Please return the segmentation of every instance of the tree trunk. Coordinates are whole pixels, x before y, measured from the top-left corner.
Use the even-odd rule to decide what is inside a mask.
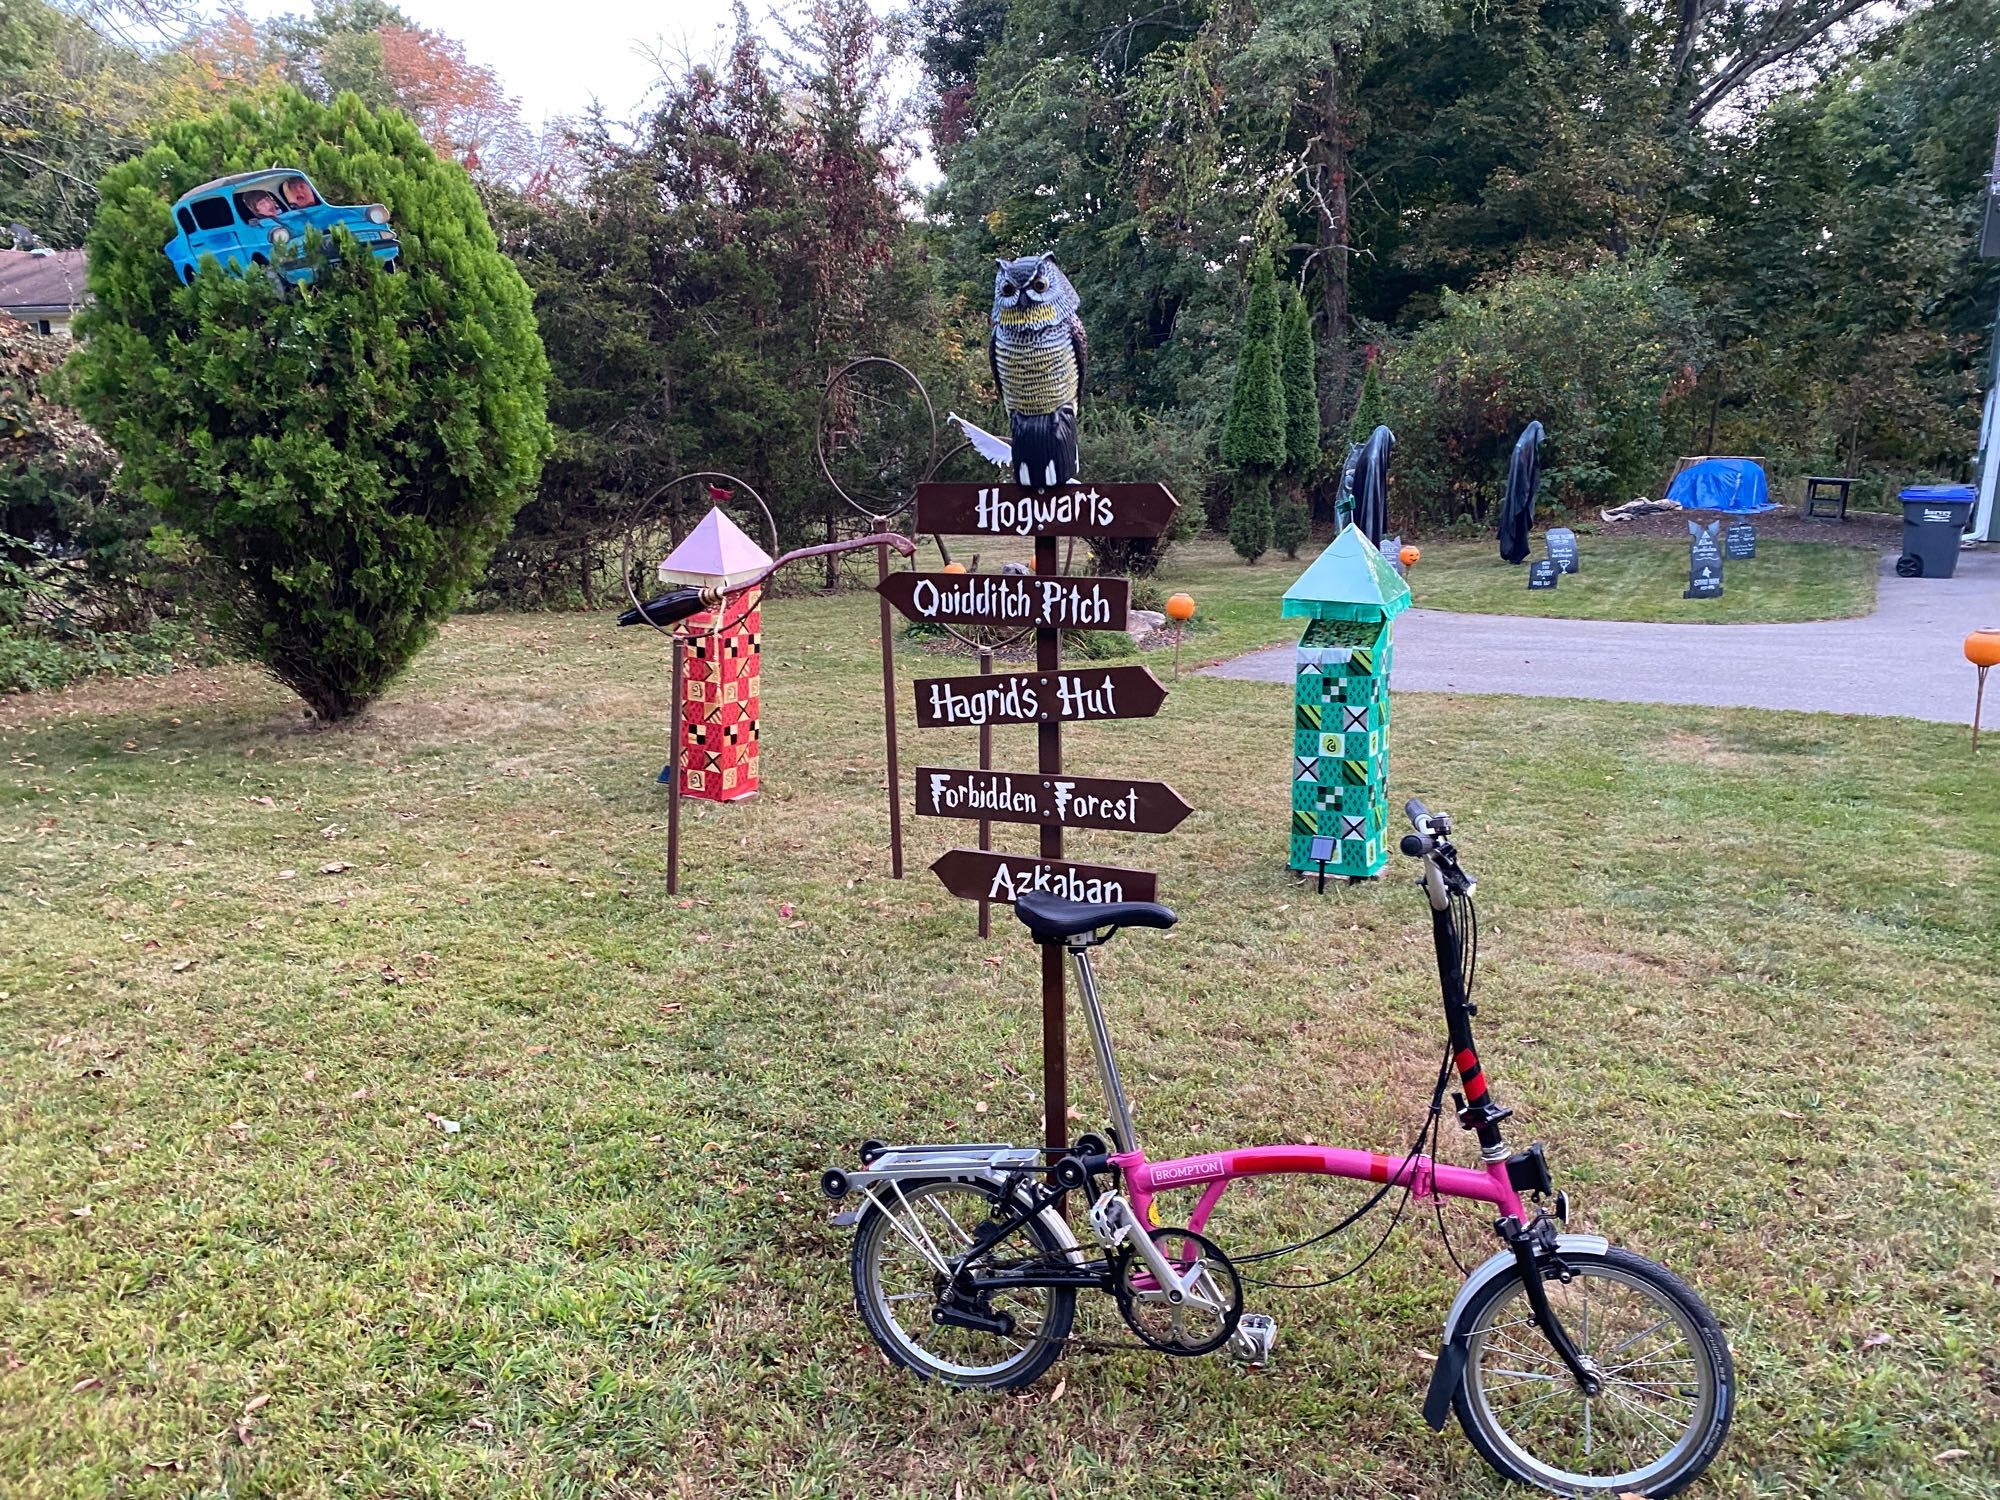
[[[1341,49],[1335,48],[1336,62],[1323,73],[1312,94],[1308,163],[1313,184],[1322,291],[1323,352],[1318,365],[1322,373],[1321,424],[1324,432],[1337,433],[1345,428],[1351,367],[1349,343],[1350,322],[1349,299],[1350,256],[1348,202],[1349,115]]]

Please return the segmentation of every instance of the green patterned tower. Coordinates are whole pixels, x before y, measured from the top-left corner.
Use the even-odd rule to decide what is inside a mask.
[[[1308,619],[1296,656],[1292,817],[1288,865],[1298,871],[1317,871],[1311,848],[1316,835],[1334,839],[1325,872],[1350,877],[1379,876],[1386,862],[1389,684],[1392,619],[1412,602],[1407,585],[1357,527],[1349,524],[1284,595],[1283,616]]]

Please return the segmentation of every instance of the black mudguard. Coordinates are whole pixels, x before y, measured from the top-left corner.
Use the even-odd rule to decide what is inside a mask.
[[[1433,1430],[1442,1430],[1450,1413],[1453,1397],[1463,1375],[1468,1353],[1466,1340],[1454,1338],[1441,1346],[1433,1376],[1422,1407],[1423,1418]]]

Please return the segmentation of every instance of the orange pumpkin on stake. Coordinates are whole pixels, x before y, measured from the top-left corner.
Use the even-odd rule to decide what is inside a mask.
[[[1177,622],[1184,622],[1192,618],[1197,606],[1192,596],[1185,593],[1177,593],[1166,601],[1165,612],[1168,617]]]
[[[1413,545],[1404,545],[1399,551],[1399,560],[1406,569],[1413,566],[1420,560],[1421,554],[1420,549]]]
[[[964,564],[956,562],[949,562],[944,565],[942,571],[947,574],[962,575],[967,573],[967,569]]]

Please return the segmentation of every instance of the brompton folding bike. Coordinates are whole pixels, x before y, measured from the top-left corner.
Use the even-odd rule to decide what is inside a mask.
[[[1449,1311],[1423,1415],[1438,1430],[1453,1409],[1472,1446],[1502,1475],[1560,1495],[1675,1494],[1707,1468],[1726,1436],[1735,1399],[1732,1359],[1720,1326],[1694,1291],[1665,1269],[1594,1236],[1559,1231],[1568,1213],[1539,1143],[1511,1152],[1500,1128],[1511,1112],[1493,1099],[1470,1030],[1477,936],[1473,878],[1460,867],[1448,817],[1412,800],[1402,853],[1422,860],[1448,1038],[1426,1120],[1403,1157],[1310,1145],[1268,1145],[1154,1162],[1140,1149],[1099,1001],[1089,951],[1125,927],[1170,928],[1175,913],[1155,903],[1078,904],[1035,893],[1018,898],[1014,913],[1040,944],[1063,943],[1073,960],[1110,1118],[1110,1141],[1088,1133],[1062,1153],[997,1143],[897,1146],[864,1142],[860,1168],[825,1171],[821,1187],[832,1200],[861,1199],[835,1221],[857,1226],[851,1269],[860,1315],[891,1359],[924,1378],[1001,1391],[1036,1380],[1069,1342],[1078,1291],[1106,1291],[1142,1345],[1187,1357],[1224,1349],[1251,1364],[1268,1361],[1275,1334],[1270,1318],[1244,1311],[1242,1266],[1299,1250],[1349,1227],[1400,1187],[1397,1216],[1412,1199],[1456,1197],[1490,1206],[1502,1248],[1470,1272]],[[1376,1185],[1372,1196],[1338,1225],[1297,1244],[1232,1258],[1203,1233],[1231,1181],[1275,1173],[1334,1175]],[[1456,1118],[1479,1142],[1478,1170],[1435,1161],[1442,1101],[1454,1068]],[[1186,1226],[1160,1227],[1155,1193],[1198,1185],[1204,1188]],[[1082,1193],[1094,1246],[1076,1240],[1061,1209],[1068,1193]]]

